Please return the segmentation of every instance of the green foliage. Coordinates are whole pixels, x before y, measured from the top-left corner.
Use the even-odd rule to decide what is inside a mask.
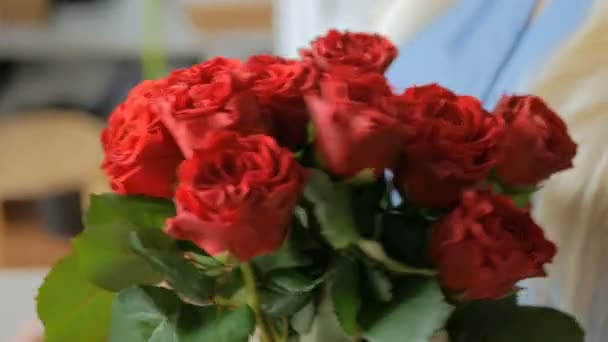
[[[316,138],[316,129],[313,123],[311,121],[307,126],[307,142],[308,144],[312,144],[315,142]]]
[[[354,339],[346,335],[338,320],[334,306],[329,294],[329,289],[326,288],[322,296],[310,330],[306,333],[301,335],[299,342],[323,342],[327,341],[336,342],[350,342]]]
[[[260,256],[253,259],[253,263],[257,268],[263,272],[268,272],[276,270],[303,267],[312,265],[313,261],[310,256],[304,252],[314,246],[311,244],[310,239],[303,227],[299,224],[294,224],[289,235],[279,250],[272,253]]]
[[[361,283],[362,291],[373,300],[383,302],[390,302],[393,298],[393,285],[386,272],[380,269],[371,262],[361,262],[361,273],[362,271]]]
[[[521,208],[527,208],[529,205],[532,197],[539,189],[539,187],[529,187],[531,188],[519,189],[507,189],[506,195],[510,196],[516,205]]]
[[[158,341],[201,342],[247,342],[255,327],[255,318],[252,310],[247,305],[236,308],[230,308],[218,306],[194,306],[183,302],[171,290],[155,287],[134,287],[120,291],[113,308],[109,342],[143,342]]]
[[[307,334],[310,330],[312,326],[316,313],[315,306],[314,302],[311,301],[301,309],[293,315],[290,321],[290,324],[297,334],[303,335]]]
[[[333,183],[328,175],[318,170],[310,170],[310,178],[303,194],[307,200],[314,204],[314,209],[315,215],[321,227],[321,233],[332,246],[337,249],[344,249],[360,239],[355,222],[350,208],[349,195],[347,189],[347,185],[343,183]]]
[[[38,293],[37,302],[38,316],[44,324],[44,336],[46,342],[105,342],[107,338],[111,309],[115,294],[102,289],[91,284],[81,275],[78,268],[77,259],[74,254],[70,254],[55,265],[47,276]]]
[[[351,336],[358,333],[358,324],[357,319],[360,308],[362,304],[359,287],[359,271],[358,266],[355,261],[347,258],[341,258],[336,264],[332,281],[330,284],[330,293],[337,318],[345,332]]]
[[[100,226],[113,224],[116,225],[128,225],[143,228],[152,228],[161,229],[164,227],[166,218],[171,217],[175,215],[175,209],[173,204],[170,200],[140,196],[125,196],[107,193],[105,194],[93,194],[90,198],[90,205],[87,217],[87,224],[91,225]]]
[[[346,180],[346,183],[350,184],[359,185],[366,185],[370,184],[375,183],[378,177],[376,175],[373,169],[364,169],[354,176]]]
[[[166,219],[174,214],[174,207],[170,201],[136,196],[120,196],[111,194],[91,195],[91,202],[86,221],[86,229],[74,242],[74,247],[78,257],[79,268],[86,277],[98,286],[111,291],[117,291],[136,284],[156,284],[164,278],[139,255],[131,249],[129,239],[131,232],[135,232],[150,245],[161,251],[169,251],[176,250],[176,243],[161,231]]]
[[[291,316],[303,308],[307,304],[309,303],[312,298],[312,294],[309,292],[288,292],[275,289],[262,288],[260,291],[260,295],[262,303],[262,310],[267,314],[274,317],[286,317]]]
[[[532,186],[518,187],[510,187],[506,185],[502,184],[495,174],[490,177],[491,178],[490,182],[494,189],[496,193],[505,195],[510,197],[518,207],[522,208],[526,208],[530,203],[532,196],[541,188],[536,185]]]
[[[269,274],[272,283],[276,286],[287,292],[309,292],[323,282],[324,278],[323,276],[315,278],[301,271],[289,269],[275,271]]]
[[[436,274],[436,271],[427,269],[420,269],[406,265],[399,261],[391,258],[387,255],[383,247],[379,242],[371,240],[361,240],[357,243],[359,248],[366,256],[380,264],[388,270],[395,273],[402,274],[417,274],[421,275],[432,276]]]
[[[50,342],[108,341],[245,342],[254,331],[257,317],[269,336],[297,335],[300,342],[346,342],[350,341],[383,342],[426,342],[439,330],[447,328],[452,342],[487,342],[534,341],[583,342],[583,332],[573,318],[552,309],[517,306],[513,296],[500,301],[461,303],[454,309],[447,301],[437,281],[428,256],[428,245],[433,222],[441,218],[443,211],[413,207],[404,202],[401,206],[386,208],[387,184],[366,171],[352,180],[338,181],[318,170],[312,170],[303,197],[295,213],[289,235],[279,250],[253,259],[250,264],[240,264],[234,258],[208,255],[192,242],[174,240],[162,232],[166,219],[174,215],[174,206],[170,201],[136,196],[98,195],[92,197],[86,229],[74,242],[75,252],[54,267],[39,292],[38,312],[45,326],[45,339]],[[515,196],[530,196],[521,189],[516,192],[500,186],[500,192]],[[149,287],[163,282],[171,288]],[[526,205],[527,197],[517,204]]]
[[[575,320],[566,314],[553,309],[547,308],[523,306],[517,306],[513,297],[499,301],[478,301],[463,304],[459,306],[450,319],[447,326],[450,336],[451,342],[510,342],[514,341],[523,342],[549,341],[554,342],[584,342],[584,332]]]
[[[147,261],[152,268],[163,275],[163,277],[175,291],[189,300],[195,302],[202,304],[210,302],[213,296],[214,288],[214,279],[205,275],[196,268],[191,262],[184,258],[183,253],[172,251],[165,251],[143,245],[145,244],[136,232],[131,232],[131,245],[133,250]]]
[[[435,332],[443,327],[451,312],[452,308],[445,300],[440,287],[434,279],[422,278],[403,278],[395,291],[395,300],[390,303],[378,303],[374,305],[368,305],[362,312],[362,317],[361,321],[364,328],[363,336],[370,342],[420,342],[427,341]]]

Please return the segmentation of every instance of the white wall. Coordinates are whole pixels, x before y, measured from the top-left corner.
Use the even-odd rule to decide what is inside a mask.
[[[322,34],[330,28],[357,31],[367,31],[385,34],[398,45],[408,39],[431,21],[444,10],[448,8],[456,0],[275,0],[275,6],[274,41],[275,53],[290,57],[296,57],[298,48],[306,45],[315,37]]]
[[[47,271],[43,269],[36,269],[32,270],[0,270],[0,341],[5,342],[12,342],[17,333],[32,325],[36,319],[36,304],[35,299],[38,287],[40,286]]]
[[[370,12],[380,3],[386,2],[387,0],[275,0],[275,53],[290,57],[296,57],[298,48],[305,46],[317,36],[322,34],[330,28],[345,29],[357,31],[366,31],[370,29],[371,17]]]

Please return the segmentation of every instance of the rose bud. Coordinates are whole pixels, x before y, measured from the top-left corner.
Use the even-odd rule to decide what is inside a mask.
[[[547,106],[540,98],[533,96],[504,96],[496,107],[494,113],[504,119],[507,128],[503,151],[502,161],[497,167],[497,175],[504,184],[511,186],[527,186],[534,185],[555,173],[573,167],[572,160],[576,154],[577,146],[569,135],[565,124],[558,115]]]

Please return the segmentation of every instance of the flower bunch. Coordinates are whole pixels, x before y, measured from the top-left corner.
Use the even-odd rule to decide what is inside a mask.
[[[550,175],[570,167],[577,149],[560,117],[536,96],[505,96],[491,113],[474,97],[457,94],[437,84],[414,86],[395,94],[383,74],[397,54],[396,46],[380,35],[331,31],[301,51],[301,59],[293,60],[270,55],[254,55],[246,61],[218,57],[135,87],[112,114],[101,138],[106,155],[102,165],[115,194],[93,195],[85,232],[74,241],[74,252],[55,267],[40,290],[39,313],[46,325],[48,341],[173,341],[176,335],[180,341],[247,341],[257,327],[262,341],[426,341],[444,329],[454,341],[505,340],[503,334],[525,335],[525,324],[551,319],[564,322],[560,331],[544,331],[547,342],[567,330],[569,336],[583,336],[575,322],[555,311],[517,306],[513,298],[520,280],[545,275],[544,266],[553,259],[556,249],[530,215],[529,197]],[[105,304],[89,308],[103,317],[93,338],[85,333],[75,339],[53,323],[52,306],[61,280],[80,277],[86,280],[72,285],[101,296]],[[487,328],[507,320],[513,329]]]

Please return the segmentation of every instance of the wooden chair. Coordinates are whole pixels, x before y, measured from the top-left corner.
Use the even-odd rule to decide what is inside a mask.
[[[65,192],[77,192],[84,194],[96,190],[105,190],[105,184],[99,166],[103,152],[98,138],[104,123],[86,113],[58,110],[47,111],[19,113],[0,119],[0,266],[7,265],[7,247],[10,243],[8,226],[3,211],[3,203],[12,200],[37,200]]]

